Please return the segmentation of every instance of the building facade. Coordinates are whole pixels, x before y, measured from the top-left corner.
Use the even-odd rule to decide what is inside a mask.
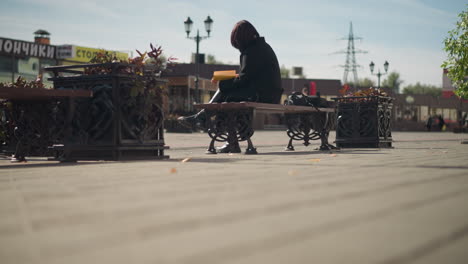
[[[60,61],[60,65],[71,65],[78,64],[89,63],[89,61],[95,57],[98,52],[108,52],[114,56],[117,60],[127,61],[128,57],[128,53],[124,52],[115,51],[111,51],[102,49],[92,48],[74,45],[58,45],[57,48],[57,57]]]
[[[57,47],[49,44],[43,44],[39,42],[31,42],[6,38],[0,37],[0,82],[13,82],[20,76],[24,77],[27,80],[35,80],[40,73],[42,73],[42,69],[49,66],[58,65],[58,61],[56,57],[56,53]]]
[[[38,75],[43,75],[43,81],[46,87],[51,87],[52,83],[47,80],[52,75],[44,70],[45,67],[60,65],[71,65],[88,63],[95,55],[98,51],[106,51],[112,53],[117,59],[124,60],[128,60],[128,53],[115,51],[111,51],[74,45],[51,45],[48,31],[39,30],[35,32],[36,36],[33,42],[0,37],[0,82],[14,82],[20,76],[29,81],[36,80]]]

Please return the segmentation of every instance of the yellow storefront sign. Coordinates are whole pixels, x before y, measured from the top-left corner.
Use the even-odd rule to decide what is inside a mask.
[[[73,61],[80,62],[88,62],[99,52],[105,51],[110,53],[114,55],[118,60],[127,61],[128,59],[128,54],[124,52],[111,51],[100,49],[91,48],[78,46],[74,46],[73,49],[73,57],[68,59]]]

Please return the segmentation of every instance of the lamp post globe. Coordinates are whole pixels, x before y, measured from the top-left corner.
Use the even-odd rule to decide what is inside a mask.
[[[193,21],[189,18],[191,17],[187,17],[186,21],[184,21],[185,30],[187,34],[187,38],[188,37],[191,31],[193,25]]]
[[[214,22],[211,18],[210,16],[207,16],[206,20],[204,22],[206,31],[207,31],[208,36],[210,36],[210,34],[213,22]]]

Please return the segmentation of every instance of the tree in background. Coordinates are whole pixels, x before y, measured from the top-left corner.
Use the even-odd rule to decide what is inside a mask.
[[[207,54],[206,57],[206,64],[224,64],[223,62],[216,60],[215,56],[211,54]]]
[[[400,78],[400,74],[397,72],[393,72],[389,73],[387,78],[382,82],[382,87],[387,87],[391,89],[392,89],[393,92],[397,94],[399,93],[400,86],[403,82]]]
[[[355,82],[350,82],[349,84],[351,87],[366,88],[374,87],[375,86],[375,82],[368,78],[362,78],[364,79],[359,79],[357,84],[353,83]]]
[[[422,84],[418,82],[416,83],[417,84],[405,86],[403,90],[403,94],[424,94],[436,96],[441,96],[442,92],[442,88],[432,85]]]
[[[448,32],[449,36],[445,40],[445,47],[444,49],[447,53],[447,60],[440,66],[448,70],[447,76],[451,79],[452,83],[456,89],[455,93],[462,98],[468,98],[468,9],[459,14],[460,20],[456,24],[456,28]]]
[[[280,68],[281,78],[290,78],[290,70],[283,65]]]

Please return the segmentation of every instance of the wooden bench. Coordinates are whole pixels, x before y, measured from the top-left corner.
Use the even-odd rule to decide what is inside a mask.
[[[198,109],[204,109],[206,114],[206,124],[207,132],[211,139],[207,152],[211,154],[217,154],[216,150],[214,146],[215,141],[222,142],[226,142],[230,144],[238,144],[239,141],[247,141],[248,145],[245,154],[257,154],[256,148],[253,145],[251,138],[254,133],[253,124],[253,119],[256,113],[271,114],[284,114],[287,127],[286,133],[290,137],[286,150],[293,151],[292,140],[304,140],[304,145],[308,146],[310,140],[321,140],[320,150],[329,150],[336,147],[328,143],[328,135],[333,123],[332,115],[335,111],[333,107],[327,108],[317,108],[309,106],[302,106],[260,103],[252,102],[234,102],[229,103],[195,104],[194,107]]]
[[[25,101],[26,100],[45,100],[53,98],[61,98],[66,97],[70,98],[75,97],[92,97],[92,91],[84,90],[59,90],[55,89],[35,88],[24,88],[18,87],[14,88],[4,87],[0,87],[0,99],[21,100]]]
[[[7,153],[14,153],[14,157],[19,161],[25,160],[25,156],[33,155],[36,156],[44,156],[48,151],[49,144],[58,138],[63,137],[64,132],[68,123],[67,119],[73,110],[73,99],[80,97],[92,97],[92,91],[84,90],[65,90],[38,88],[6,87],[0,87],[0,109],[6,117],[0,121],[0,126],[4,132],[4,136],[7,141],[1,150]],[[52,109],[59,105],[53,103],[61,100],[62,112],[56,113],[55,118],[51,116]],[[61,121],[53,120],[58,118]]]

